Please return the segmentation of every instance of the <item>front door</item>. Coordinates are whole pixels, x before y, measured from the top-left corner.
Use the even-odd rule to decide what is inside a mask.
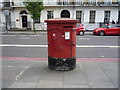
[[[25,27],[27,27],[27,16],[22,16],[22,25],[23,29]]]

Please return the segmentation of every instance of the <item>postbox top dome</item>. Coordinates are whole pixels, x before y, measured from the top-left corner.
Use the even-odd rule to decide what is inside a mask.
[[[79,22],[79,20],[71,18],[51,18],[53,19],[49,19],[45,20],[45,22],[50,23],[74,23]]]

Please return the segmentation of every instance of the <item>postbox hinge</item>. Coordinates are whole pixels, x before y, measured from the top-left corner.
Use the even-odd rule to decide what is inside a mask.
[[[76,44],[73,40],[72,43],[72,45],[75,45]]]
[[[51,42],[48,42],[48,46],[50,43]]]

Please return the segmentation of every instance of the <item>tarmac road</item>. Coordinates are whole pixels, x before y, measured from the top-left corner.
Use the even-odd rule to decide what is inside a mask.
[[[81,36],[77,35],[77,62],[76,69],[70,72],[66,71],[67,72],[52,71],[47,68],[47,56],[48,58],[47,49],[47,35],[44,33],[39,33],[35,35],[33,34],[20,34],[16,33],[12,34],[10,33],[9,35],[5,34],[1,35],[2,37],[2,45],[0,45],[2,48],[2,63],[3,61],[2,68],[2,73],[3,77],[2,78],[3,84],[3,88],[8,88],[6,87],[13,88],[22,88],[20,87],[27,88],[78,88],[117,88],[118,86],[118,47],[119,49],[118,42],[118,36],[94,36],[90,31],[83,36]]]
[[[3,46],[6,45],[8,45],[8,47],[2,47],[3,51],[3,53],[2,51],[3,56],[16,57],[21,57],[25,56],[30,57],[39,57],[46,58],[47,56],[47,35],[42,34],[38,34],[36,35],[2,35],[2,42]],[[90,31],[87,35],[87,32],[86,35],[82,36],[77,35],[77,57],[87,58],[85,57],[92,58],[98,58],[102,56],[106,57],[107,58],[117,58],[118,56],[118,36],[94,36]]]

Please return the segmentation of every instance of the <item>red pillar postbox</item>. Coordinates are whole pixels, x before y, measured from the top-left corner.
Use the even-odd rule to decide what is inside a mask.
[[[73,70],[76,66],[76,33],[75,28],[76,24],[79,20],[68,18],[54,18],[52,19],[45,20],[46,24],[47,22],[47,27],[48,43],[48,67],[52,70]]]

